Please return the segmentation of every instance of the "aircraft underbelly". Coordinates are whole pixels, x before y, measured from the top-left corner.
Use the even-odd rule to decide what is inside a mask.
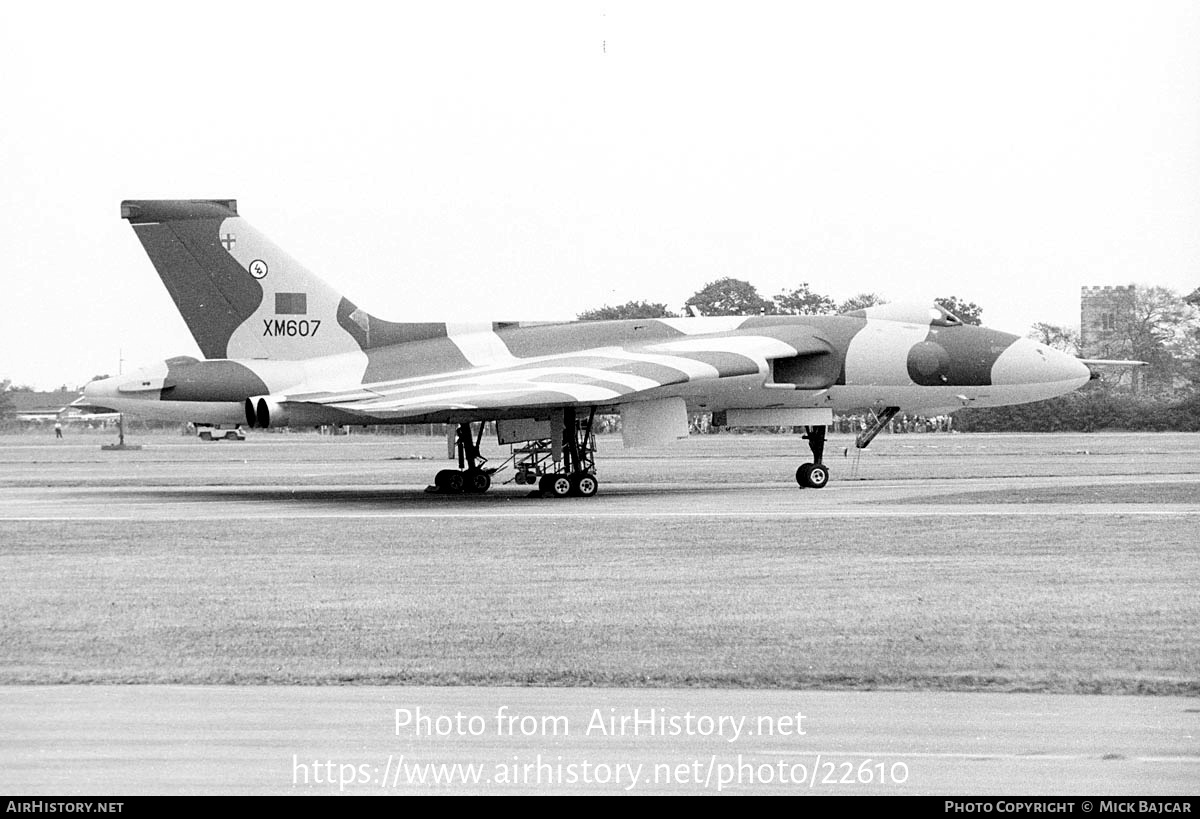
[[[840,385],[824,390],[788,390],[763,387],[760,379],[750,378],[734,379],[715,385],[701,393],[685,384],[655,392],[662,396],[677,394],[687,399],[690,412],[718,411],[737,408],[754,409],[779,407],[794,408],[828,408],[839,414],[874,407],[897,406],[906,411],[938,410],[947,411],[967,405],[990,405],[989,397],[995,388],[932,387],[889,385],[854,386]],[[1037,400],[1036,396],[1021,400]]]
[[[206,423],[211,424],[245,424],[245,412],[243,403],[238,402],[130,400],[128,401],[108,401],[112,409],[129,415],[153,420]]]

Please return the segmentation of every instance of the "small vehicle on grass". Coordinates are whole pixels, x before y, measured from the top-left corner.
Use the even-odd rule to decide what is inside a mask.
[[[200,440],[207,441],[221,440],[244,441],[246,438],[246,432],[239,426],[231,428],[223,428],[218,425],[197,425],[197,435]]]

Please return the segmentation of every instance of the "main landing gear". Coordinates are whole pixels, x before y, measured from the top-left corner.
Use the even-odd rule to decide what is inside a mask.
[[[813,463],[806,463],[799,467],[796,473],[797,483],[803,488],[823,488],[829,481],[829,470],[823,463],[823,455],[828,427],[823,425],[818,426],[806,426],[804,437],[808,442],[813,458]],[[856,438],[855,447],[860,450],[866,448],[874,438],[892,419],[899,411],[899,407],[889,406],[874,414],[872,420]]]
[[[456,433],[455,447],[457,451],[459,470],[441,470],[435,475],[434,485],[425,491],[447,494],[482,494],[491,487],[492,476],[496,470],[485,468],[487,459],[480,455],[479,447],[486,424],[480,423],[478,436],[474,435],[470,422],[458,425]]]
[[[814,463],[806,463],[799,467],[796,473],[797,483],[803,488],[823,488],[829,481],[829,469],[822,463],[827,430],[826,426],[806,426],[804,437],[808,442],[814,459]]]
[[[591,497],[597,493],[599,485],[595,473],[595,442],[593,431],[595,408],[591,408],[586,421],[579,420],[574,407],[564,408],[562,420],[561,468],[558,461],[551,461],[556,472],[544,474],[538,479],[538,490],[542,496],[559,498],[568,496]]]
[[[561,438],[534,443],[522,450],[522,457],[512,459],[519,483],[537,483],[536,494],[548,497],[591,497],[597,493],[599,484],[595,474],[595,439],[592,432],[596,409],[592,407],[585,420],[578,419],[575,408],[567,407],[551,426],[561,431]],[[445,494],[482,494],[491,488],[493,477],[500,469],[484,467],[488,460],[479,453],[485,424],[480,423],[477,435],[469,422],[457,426],[454,445],[457,453],[459,470],[439,470],[427,492]]]

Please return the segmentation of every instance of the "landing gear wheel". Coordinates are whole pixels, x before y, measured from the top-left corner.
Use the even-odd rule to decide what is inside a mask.
[[[437,473],[435,477],[435,487],[444,493],[451,494],[457,494],[463,492],[465,484],[464,473],[454,470],[442,470]]]
[[[544,494],[558,498],[567,497],[572,492],[572,482],[569,476],[561,474],[544,476],[540,482],[539,487]]]
[[[796,478],[797,482],[801,487],[812,488],[822,488],[828,483],[829,477],[828,469],[822,464],[817,464],[807,463],[799,467],[796,473]]]
[[[580,497],[591,497],[595,495],[598,489],[598,482],[594,475],[584,472],[574,473],[570,478],[571,494]]]
[[[815,464],[807,463],[802,465],[797,469],[795,477],[799,486],[804,487],[808,486],[809,475],[814,465]]]
[[[487,492],[491,485],[491,476],[487,473],[481,470],[469,470],[464,473],[465,483],[465,491],[474,494],[481,494]]]

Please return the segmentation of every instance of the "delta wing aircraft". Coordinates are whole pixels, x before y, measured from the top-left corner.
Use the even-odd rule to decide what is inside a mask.
[[[965,324],[942,308],[876,307],[836,316],[700,317],[557,323],[399,323],[378,319],[339,294],[239,217],[235,200],[130,200],[120,205],[205,357],[176,357],[136,372],[93,382],[84,389],[87,403],[144,416],[208,424],[245,424],[251,427],[441,423],[455,425],[458,468],[439,471],[433,485],[443,492],[484,492],[495,474],[479,453],[485,423],[495,421],[500,444],[519,444],[530,456],[516,462],[517,478],[551,496],[592,496],[597,490],[593,425],[596,414],[619,413],[626,446],[658,443],[687,435],[689,412],[711,412],[718,425],[804,427],[812,458],[795,472],[800,487],[824,487],[830,477],[822,455],[832,414],[871,407],[875,420],[856,442],[863,447],[898,412],[941,414],[965,406],[994,406],[1036,401],[1064,394],[1087,383],[1092,374],[1081,360],[1015,335]]]

